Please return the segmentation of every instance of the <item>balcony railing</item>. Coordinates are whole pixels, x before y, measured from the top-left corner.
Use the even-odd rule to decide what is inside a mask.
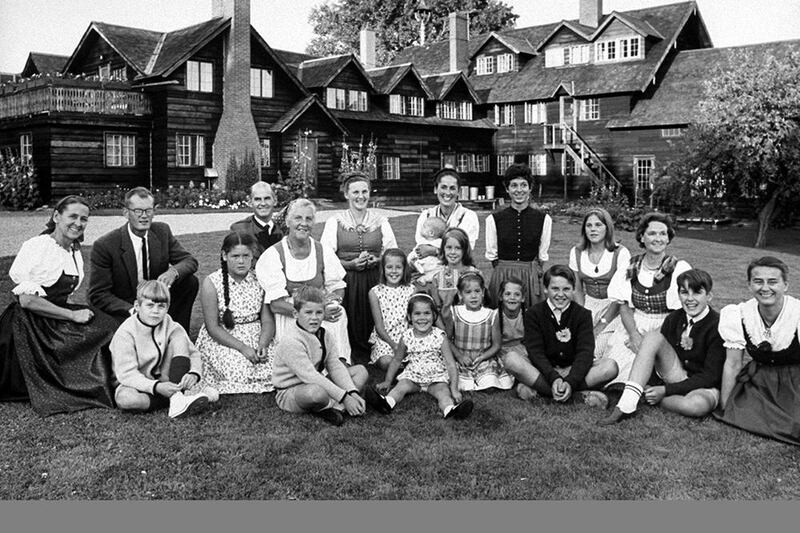
[[[47,113],[67,112],[74,113],[93,113],[107,115],[147,115],[151,113],[151,106],[148,96],[141,92],[130,89],[128,85],[120,82],[104,82],[75,79],[51,78],[42,78],[27,81],[20,84],[6,86],[0,89],[0,119]]]

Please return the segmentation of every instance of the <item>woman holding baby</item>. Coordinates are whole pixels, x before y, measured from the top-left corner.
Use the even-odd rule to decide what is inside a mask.
[[[380,256],[385,249],[397,247],[395,236],[387,218],[368,208],[370,196],[370,179],[362,172],[351,172],[343,176],[341,188],[349,208],[335,214],[326,221],[320,241],[324,245],[334,250],[346,272],[345,278],[346,286],[342,304],[348,316],[348,335],[353,353],[361,357],[368,357],[370,351],[368,340],[374,326],[369,309],[369,290],[378,283]]]
[[[550,246],[552,227],[552,220],[550,216],[530,204],[532,177],[529,167],[524,164],[513,164],[504,172],[503,183],[511,201],[510,206],[493,213],[486,218],[485,256],[492,264],[494,268],[488,290],[490,304],[497,307],[501,282],[511,277],[519,278],[525,284],[523,295],[525,299],[524,305],[528,307],[545,299],[540,281],[543,273],[543,263],[549,259],[548,252]]]

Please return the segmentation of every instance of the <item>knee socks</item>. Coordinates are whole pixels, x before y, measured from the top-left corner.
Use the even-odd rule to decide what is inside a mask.
[[[631,381],[627,381],[622,394],[616,406],[624,413],[629,414],[635,411],[638,403],[643,393],[643,389],[642,386],[635,382]]]

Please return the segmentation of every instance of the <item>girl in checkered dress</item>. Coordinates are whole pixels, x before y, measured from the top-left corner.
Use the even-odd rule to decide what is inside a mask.
[[[645,334],[658,329],[670,311],[681,308],[676,281],[679,274],[692,268],[688,263],[665,253],[675,234],[671,217],[663,213],[653,212],[644,216],[636,231],[636,239],[644,250],[643,254],[632,257],[629,268],[624,271],[617,271],[609,284],[608,297],[620,302],[620,315],[623,327],[616,330],[609,339],[606,348],[600,356],[611,358],[617,363],[619,370],[617,377],[609,384],[624,383],[629,379],[631,366]]]
[[[454,356],[458,362],[459,382],[459,390],[481,390],[490,388],[509,389],[513,386],[513,377],[507,373],[499,357],[502,339],[497,311],[483,306],[485,289],[483,277],[477,272],[466,272],[460,276],[457,286],[460,304],[452,307],[452,329],[448,332],[452,342]]]

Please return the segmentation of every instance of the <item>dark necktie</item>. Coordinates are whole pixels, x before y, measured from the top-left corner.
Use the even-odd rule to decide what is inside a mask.
[[[149,280],[149,263],[147,249],[147,235],[142,237],[142,252],[141,256],[142,260],[142,272],[143,280]]]

